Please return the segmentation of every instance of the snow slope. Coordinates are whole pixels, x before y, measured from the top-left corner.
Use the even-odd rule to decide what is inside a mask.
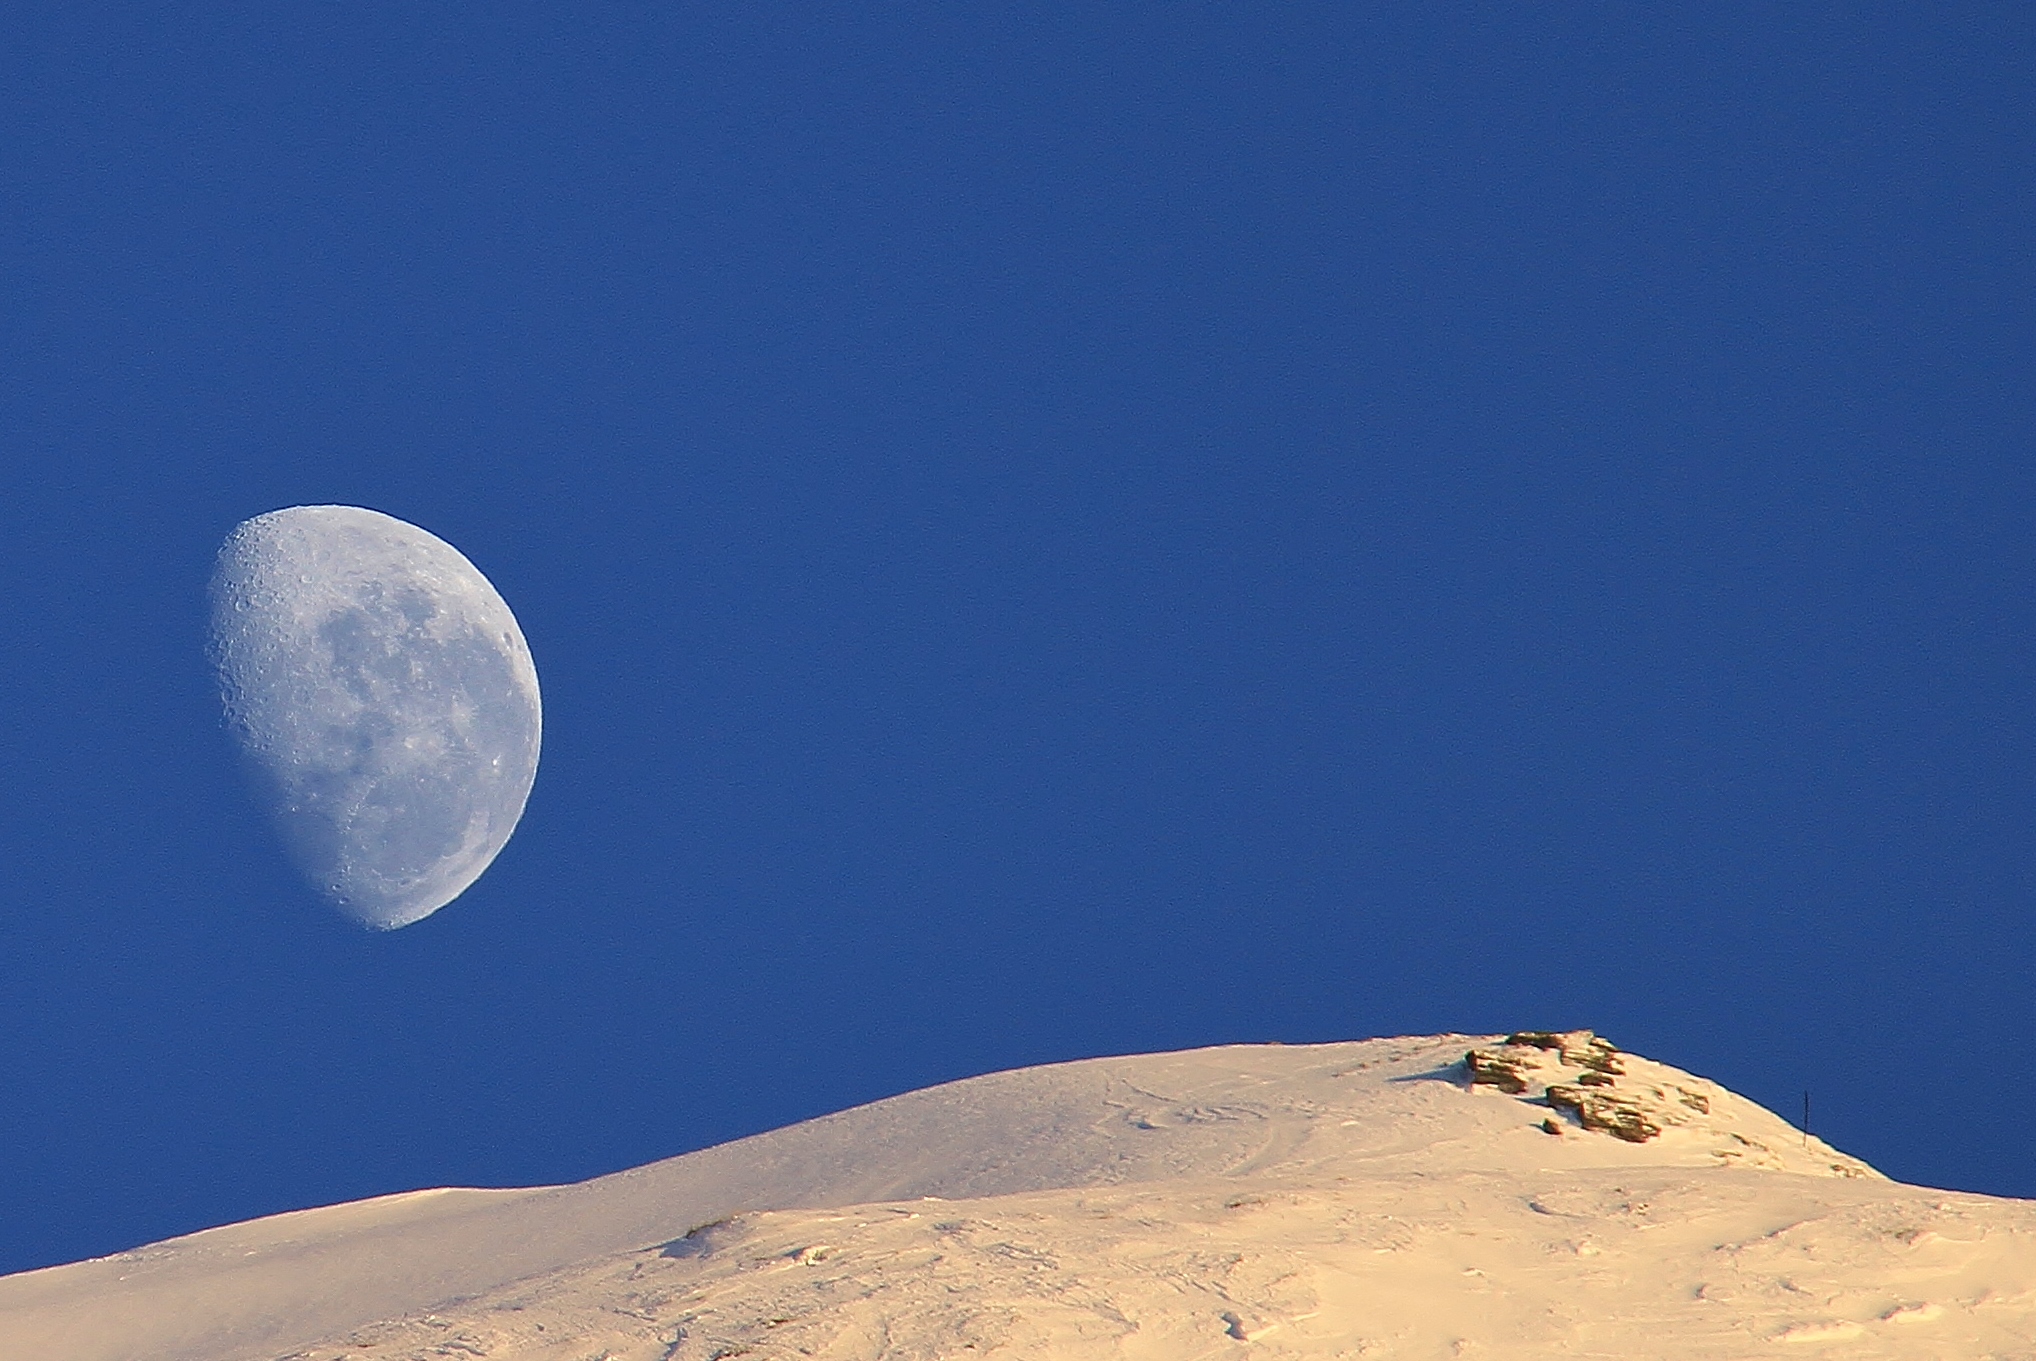
[[[726,1357],[1198,1356],[1931,1357],[2036,1356],[2036,1204],[1899,1186],[1717,1085],[1573,1033],[1502,1038],[1446,1036],[1313,1046],[1244,1046],[1053,1065],[948,1084],[575,1186],[532,1190],[424,1192],[252,1221],[85,1263],[0,1279],[0,1356],[58,1361],[408,1361],[461,1356],[557,1361],[710,1361]]]

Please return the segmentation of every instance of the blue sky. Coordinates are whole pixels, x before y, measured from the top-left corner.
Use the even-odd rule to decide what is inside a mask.
[[[2036,461],[2030,458],[2032,13],[2014,6],[1707,6],[1678,16],[1618,5],[531,6],[62,7],[12,16],[0,66],[0,751],[0,1270],[42,1265],[262,1213],[419,1186],[573,1180],[968,1073],[1082,1056],[1226,1042],[1582,1024],[1793,1114],[1810,1088],[1820,1134],[1906,1180],[2028,1196],[2036,883]],[[203,656],[205,576],[233,523],[286,504],[379,508],[446,537],[488,573],[521,618],[546,688],[546,754],[522,828],[492,870],[453,907],[390,936],[349,927],[297,882],[238,780]]]

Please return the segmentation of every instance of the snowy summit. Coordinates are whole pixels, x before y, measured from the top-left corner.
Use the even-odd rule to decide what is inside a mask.
[[[0,1279],[0,1354],[50,1361],[438,1361],[716,1361],[720,1358],[1169,1358],[1322,1357],[1979,1358],[2036,1346],[2036,1204],[1900,1185],[1717,1084],[1620,1050],[1588,1031],[1407,1038],[1308,1046],[1242,1046],[1058,1064],[955,1082],[577,1185],[523,1190],[421,1192],[251,1221],[101,1259]]]

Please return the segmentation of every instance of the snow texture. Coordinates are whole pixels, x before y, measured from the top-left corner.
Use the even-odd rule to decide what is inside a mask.
[[[521,1191],[428,1191],[250,1222],[108,1258],[0,1280],[0,1354],[56,1361],[419,1361],[460,1356],[522,1361],[722,1361],[726,1358],[1158,1358],[1327,1357],[1974,1358],[2036,1355],[2036,1204],[1898,1185],[1716,1084],[1618,1050],[1586,1032],[1522,1032],[1512,1037],[1441,1036],[1313,1046],[1245,1046],[1054,1065],[952,1083],[575,1186]]]

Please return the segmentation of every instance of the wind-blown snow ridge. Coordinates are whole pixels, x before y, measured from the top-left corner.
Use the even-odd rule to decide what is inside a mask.
[[[1717,1085],[1572,1031],[1416,1038],[1314,1046],[1243,1046],[1052,1065],[952,1083],[575,1186],[521,1191],[420,1193],[235,1225],[110,1258],[0,1280],[0,1354],[49,1361],[412,1361],[459,1356],[540,1361],[716,1361],[721,1358],[1396,1356],[1943,1357],[2031,1354],[2036,1335],[2036,1205],[1899,1185]]]

